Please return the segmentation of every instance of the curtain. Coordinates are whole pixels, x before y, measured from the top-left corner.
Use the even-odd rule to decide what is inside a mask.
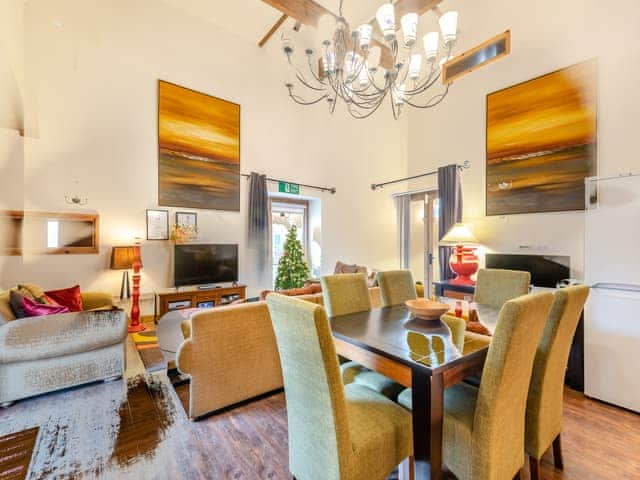
[[[410,256],[410,208],[411,199],[410,195],[403,195],[395,197],[397,217],[397,234],[398,250],[400,262],[400,268],[407,269],[409,268]]]
[[[269,262],[270,254],[270,216],[266,175],[261,175],[252,171],[250,177],[248,219],[248,243],[249,247],[255,250],[257,265],[259,271],[264,271]]]
[[[461,186],[460,173],[457,165],[454,164],[438,168],[439,211],[439,240],[443,238],[452,226],[462,220],[462,191]],[[452,247],[441,247],[439,249],[439,256],[440,278],[443,281],[453,278],[454,274],[451,270],[449,264],[449,258],[452,251]]]

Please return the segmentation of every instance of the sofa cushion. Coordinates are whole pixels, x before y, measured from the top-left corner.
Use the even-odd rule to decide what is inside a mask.
[[[22,298],[23,308],[27,317],[43,316],[64,313],[68,313],[69,311],[68,307],[62,306],[54,302],[50,304],[46,303],[42,303],[37,300],[31,299],[25,296]]]
[[[0,363],[5,363],[35,360],[55,357],[89,351],[123,342],[127,334],[127,321],[125,312],[121,310],[68,313],[45,317],[34,317],[11,321],[0,330]]]
[[[79,285],[75,285],[75,286],[64,289],[55,290],[44,292],[60,305],[67,307],[72,312],[78,312],[83,310],[83,303]]]
[[[15,319],[20,319],[25,318],[29,316],[25,310],[23,302],[24,298],[30,298],[28,294],[22,293],[18,290],[11,290],[9,296],[9,304]]]

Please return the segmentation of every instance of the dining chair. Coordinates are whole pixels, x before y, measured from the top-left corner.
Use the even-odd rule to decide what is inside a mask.
[[[558,290],[555,294],[554,300],[535,358],[527,403],[525,447],[530,459],[530,475],[532,480],[538,480],[540,461],[545,452],[553,445],[554,466],[562,471],[563,465],[561,443],[561,433],[562,427],[564,379],[573,337],[589,293],[588,286],[573,286]]]
[[[355,383],[343,385],[329,322],[323,307],[291,297],[273,294],[266,298],[275,334],[282,367],[288,421],[289,455],[290,471],[296,480],[384,480],[402,462],[401,474],[409,474],[412,451],[412,417],[407,411],[382,395]]]
[[[341,274],[323,276],[321,279],[324,307],[330,317],[368,311],[372,309],[372,304],[366,277],[363,273]],[[354,361],[339,357],[343,379],[345,384],[356,382],[379,393],[386,395],[389,399],[395,399],[400,391],[404,388],[389,378],[379,373],[368,369]]]
[[[474,297],[474,302],[482,304],[489,305],[499,308],[507,301],[517,297],[528,293],[531,279],[530,272],[499,269],[480,269],[478,273]]]
[[[535,355],[553,299],[553,294],[547,292],[522,296],[505,303],[500,313],[496,329],[489,346],[479,389],[462,382],[445,389],[443,432],[443,461],[459,480],[495,480],[510,479],[518,476],[523,479],[525,426],[525,414],[529,387]],[[398,398],[398,402],[407,408],[411,409],[411,391],[407,388]]]
[[[416,286],[411,271],[407,270],[392,270],[394,271],[377,272],[377,281],[381,290],[382,306],[385,307],[395,305],[404,305],[405,301],[417,298]]]

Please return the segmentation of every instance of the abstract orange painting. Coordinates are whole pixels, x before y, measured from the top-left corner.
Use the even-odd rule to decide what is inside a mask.
[[[236,211],[240,210],[240,105],[164,81],[159,81],[158,98],[158,136],[159,146],[158,201],[160,206],[169,206]]]
[[[486,180],[486,214],[491,215],[578,210],[585,209],[585,178],[596,174],[597,65],[595,61],[587,61],[487,95]]]

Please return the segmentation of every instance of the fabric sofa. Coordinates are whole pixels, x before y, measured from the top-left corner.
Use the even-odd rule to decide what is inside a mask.
[[[190,376],[189,417],[194,419],[246,400],[283,388],[283,383],[278,350],[266,301],[259,301],[204,310],[195,314],[189,319],[182,322],[181,328],[185,339],[178,349],[176,356],[176,366],[180,372]],[[380,307],[380,291],[378,287],[369,289],[374,309]],[[323,305],[322,293],[297,296],[298,298]]]
[[[127,334],[127,318],[124,311],[113,309],[111,295],[103,293],[86,293],[82,295],[85,311],[18,319],[12,319],[12,315],[3,302],[9,295],[0,291],[0,309],[5,320],[0,329],[0,405],[6,407],[15,401],[33,396],[100,380],[114,379],[123,375],[125,367],[125,341]]]

